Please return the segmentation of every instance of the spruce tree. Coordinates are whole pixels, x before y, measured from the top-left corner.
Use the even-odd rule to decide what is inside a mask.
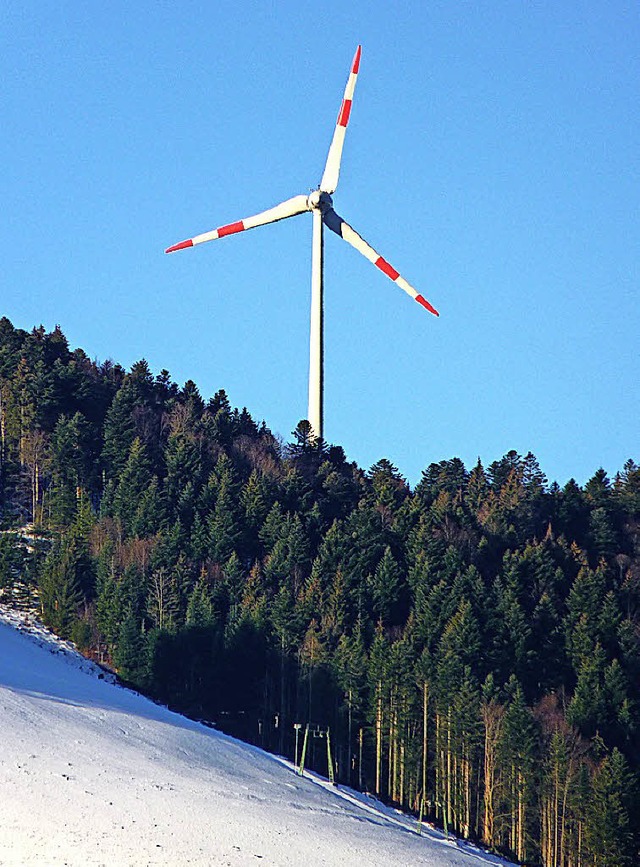
[[[588,847],[594,861],[599,867],[631,867],[636,864],[637,848],[634,843],[632,830],[631,813],[638,805],[634,800],[635,788],[626,760],[618,750],[614,749],[611,754],[605,757],[597,768],[594,774],[591,793],[587,808],[586,838]]]

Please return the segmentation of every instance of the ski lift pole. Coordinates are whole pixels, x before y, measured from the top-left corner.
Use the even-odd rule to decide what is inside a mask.
[[[304,771],[304,767],[308,740],[309,730],[309,724],[307,723],[304,736],[303,743],[300,765],[298,769],[298,774],[303,777]]]
[[[327,744],[328,773],[328,774],[331,785],[335,785],[335,781],[333,764],[332,759],[330,741],[330,730],[328,727],[326,734]]]
[[[299,736],[299,732],[302,726],[301,723],[294,723],[293,727],[295,731],[295,758],[294,765],[297,772],[298,768],[298,756]]]

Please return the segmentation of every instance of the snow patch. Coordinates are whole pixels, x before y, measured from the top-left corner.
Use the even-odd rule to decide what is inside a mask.
[[[360,867],[364,865],[454,867],[481,863],[505,865],[509,863],[466,843],[452,841],[425,823],[419,835],[416,820],[384,805],[372,797],[329,782],[313,772],[298,776],[292,763],[174,713],[117,684],[116,678],[80,655],[71,643],[60,641],[31,616],[0,607],[0,792],[3,808],[0,823],[0,865],[154,865],[228,865],[234,867],[262,862],[273,867],[316,867]]]

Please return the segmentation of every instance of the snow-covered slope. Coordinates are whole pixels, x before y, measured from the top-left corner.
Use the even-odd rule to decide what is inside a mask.
[[[426,827],[419,837],[414,821],[348,789],[334,788],[318,777],[298,777],[290,764],[171,712],[103,677],[98,669],[39,627],[26,626],[21,616],[0,610],[0,865],[174,865],[291,865],[297,867],[364,865],[456,865],[506,864],[476,849],[446,841],[439,832]]]

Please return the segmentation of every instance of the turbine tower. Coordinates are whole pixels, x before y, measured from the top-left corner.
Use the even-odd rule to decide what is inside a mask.
[[[438,317],[438,311],[412,286],[348,224],[333,209],[332,195],[337,187],[345,135],[350,116],[354,92],[360,65],[361,46],[358,46],[351,67],[320,185],[308,195],[298,195],[264,212],[201,234],[169,247],[164,252],[169,253],[277,221],[310,211],[313,219],[312,246],[312,277],[308,417],[313,437],[323,439],[323,386],[324,374],[323,341],[324,328],[323,279],[323,227],[325,226],[349,243],[417,302]]]

